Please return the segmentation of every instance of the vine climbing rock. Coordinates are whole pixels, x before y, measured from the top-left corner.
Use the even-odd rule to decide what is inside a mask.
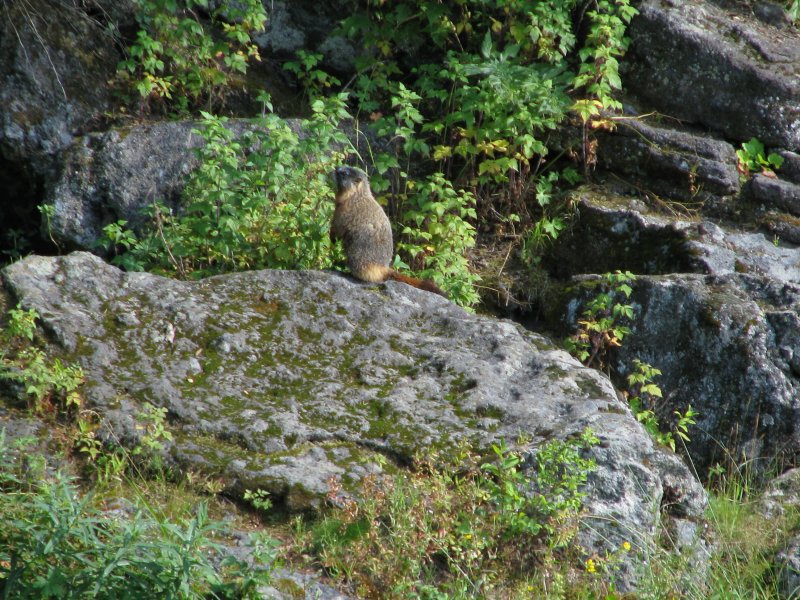
[[[380,472],[387,460],[399,469],[416,454],[467,439],[484,451],[502,440],[528,455],[549,440],[571,438],[591,427],[601,442],[588,452],[598,463],[587,482],[584,520],[577,541],[588,556],[617,552],[628,541],[635,550],[620,554],[619,588],[635,588],[638,564],[652,551],[665,527],[681,551],[696,551],[702,544],[705,491],[677,456],[656,446],[603,375],[584,367],[547,339],[513,324],[467,313],[438,296],[391,281],[379,289],[338,274],[318,272],[260,271],[218,276],[195,282],[171,280],[144,273],[124,273],[90,254],[80,252],[61,257],[29,257],[2,270],[3,284],[23,306],[37,310],[56,350],[85,369],[85,401],[103,420],[105,435],[134,444],[138,434],[134,421],[144,402],[167,408],[174,441],[165,452],[176,467],[197,470],[222,479],[229,494],[241,495],[245,489],[262,488],[292,511],[313,508],[324,502],[331,476],[352,484],[368,474]]]
[[[718,225],[708,220],[685,220],[646,206],[639,199],[584,193],[580,201],[581,218],[576,227],[556,243],[551,260],[564,276],[576,276],[565,289],[567,311],[551,318],[575,325],[587,301],[596,291],[596,274],[619,268],[636,272],[632,295],[624,301],[632,306],[634,317],[623,324],[631,329],[609,366],[622,379],[633,371],[636,358],[647,362],[663,372],[657,382],[665,394],[658,413],[664,424],[691,405],[699,414],[696,429],[685,449],[701,478],[715,465],[746,464],[750,473],[764,477],[794,462],[800,445],[800,405],[796,394],[800,384],[800,248],[768,234]]]

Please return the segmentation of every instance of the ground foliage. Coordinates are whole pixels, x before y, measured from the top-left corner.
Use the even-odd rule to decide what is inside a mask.
[[[226,524],[210,520],[205,503],[198,504],[195,512],[176,522],[165,518],[146,505],[125,504],[116,499],[116,508],[111,508],[93,494],[101,487],[88,494],[82,493],[76,480],[62,471],[49,468],[43,455],[30,451],[34,441],[28,437],[7,443],[4,430],[0,429],[0,518],[4,524],[0,536],[0,594],[4,598],[33,599],[70,599],[74,598],[127,599],[259,598],[258,586],[268,582],[274,557],[274,544],[267,537],[255,535],[251,538],[254,563],[227,555],[218,539],[231,533]]]
[[[589,429],[577,439],[550,442],[527,457],[501,443],[493,447],[493,457],[483,458],[465,443],[448,453],[436,452],[418,456],[411,471],[391,476],[369,476],[362,482],[357,498],[344,493],[339,482],[333,481],[329,498],[336,507],[306,528],[300,528],[297,540],[301,552],[313,557],[316,564],[349,583],[361,598],[462,598],[505,597],[514,590],[532,592],[549,573],[542,560],[572,560],[576,553],[569,550],[581,517],[585,482],[596,465],[584,453],[599,441]]]

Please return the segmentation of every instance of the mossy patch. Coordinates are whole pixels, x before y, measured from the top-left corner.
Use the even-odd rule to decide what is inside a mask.
[[[587,375],[582,375],[580,376],[576,376],[574,379],[579,389],[585,394],[587,398],[604,398],[608,397],[608,393],[594,378]]]

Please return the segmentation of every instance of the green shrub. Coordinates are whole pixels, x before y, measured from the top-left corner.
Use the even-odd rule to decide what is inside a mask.
[[[364,43],[369,52],[359,60],[359,74],[353,82],[353,94],[362,113],[376,116],[377,129],[394,129],[396,98],[403,93],[416,95],[420,117],[405,125],[424,137],[424,144],[403,137],[395,150],[415,151],[418,159],[434,159],[436,170],[445,173],[463,171],[454,183],[462,184],[463,175],[480,183],[508,182],[511,194],[519,191],[547,152],[546,133],[560,123],[575,104],[572,91],[579,89],[599,109],[618,109],[620,104],[612,95],[620,89],[617,59],[626,49],[625,26],[636,12],[627,0],[595,3],[584,15],[587,35],[580,48],[573,27],[573,12],[581,10],[577,0],[549,0],[436,2],[429,0],[405,0],[389,3],[373,0],[343,21],[343,31]],[[410,60],[420,63],[408,75]]]
[[[435,173],[423,181],[411,191],[403,205],[405,212],[402,221],[404,225],[397,251],[411,257],[413,269],[422,277],[432,279],[446,292],[451,300],[462,306],[471,306],[479,300],[474,285],[480,278],[469,270],[466,253],[475,243],[475,231],[469,220],[475,220],[474,197],[467,190],[456,191],[441,173]]]
[[[275,558],[275,543],[261,535],[250,538],[255,566],[226,555],[215,538],[228,533],[224,525],[209,520],[205,504],[200,504],[194,515],[176,523],[158,519],[148,509],[134,506],[124,515],[105,512],[94,505],[92,495],[81,496],[74,481],[60,472],[47,473],[42,457],[30,456],[19,443],[10,447],[5,440],[5,431],[0,431],[0,541],[0,587],[5,598],[56,599],[86,598],[109,599],[198,599],[212,597],[258,598],[257,587],[268,582],[272,563]]]
[[[256,127],[238,136],[226,125],[227,120],[204,112],[202,125],[197,131],[205,143],[198,151],[200,166],[190,174],[180,209],[175,214],[159,203],[152,208],[152,231],[138,239],[120,223],[106,227],[106,247],[110,250],[122,246],[122,252],[112,262],[131,270],[150,270],[183,278],[197,278],[217,273],[260,268],[317,269],[331,267],[333,254],[329,238],[329,227],[333,209],[333,196],[329,174],[342,158],[340,148],[346,144],[346,137],[337,129],[341,119],[346,116],[342,98],[336,97],[314,102],[312,117],[295,125],[271,113],[254,123]]]
[[[555,182],[576,180],[574,168],[560,170],[548,163],[548,135],[572,113],[580,116],[585,126],[584,157],[589,162],[588,122],[600,119],[600,111],[620,108],[614,94],[619,90],[618,59],[625,50],[624,28],[635,12],[627,0],[596,3],[583,12],[577,0],[506,1],[368,0],[342,22],[342,31],[365,46],[356,77],[344,87],[358,112],[387,144],[368,158],[376,174],[371,183],[394,222],[400,270],[407,265],[436,280],[455,301],[467,307],[477,301],[476,276],[470,272],[467,255],[479,228],[491,232],[496,222],[522,223],[516,242],[525,245],[525,262],[535,264],[543,243],[558,236],[565,225],[564,204],[556,200]],[[130,239],[121,223],[108,228],[109,244],[129,250],[117,261],[130,268],[154,268],[186,276],[259,266],[302,268],[327,265],[319,257],[331,251],[319,231],[327,209],[320,204],[316,220],[303,217],[303,206],[278,198],[268,212],[258,208],[252,192],[258,181],[302,172],[298,179],[317,181],[304,162],[301,170],[279,161],[272,174],[250,158],[250,139],[237,140],[210,124],[206,125],[206,160],[190,186],[191,202],[183,213],[173,216],[160,205],[152,209],[158,233],[143,240]],[[140,39],[122,68],[133,75],[143,97],[174,95],[184,99],[180,109],[217,96],[228,83],[224,73],[244,70],[252,33],[264,23],[255,0],[239,3],[225,2],[209,15],[226,29],[215,46],[194,12],[206,5],[198,0],[142,0]],[[319,67],[320,55],[302,51],[284,66],[305,86],[317,116],[323,95],[341,84]],[[278,242],[264,227],[278,224],[281,218],[289,218],[288,237]],[[299,143],[275,117],[271,137],[276,140],[285,134],[290,147]],[[189,56],[177,41],[194,37],[199,51]],[[208,61],[225,62],[227,70],[209,79]],[[587,35],[579,43],[572,22],[580,14]],[[255,144],[270,148],[269,155],[280,156],[275,145],[261,138]]]
[[[789,15],[790,18],[796,27],[800,22],[800,0],[786,0],[786,3]]]
[[[385,598],[479,598],[523,584],[535,574],[531,566],[542,563],[543,557],[568,546],[577,528],[587,474],[594,469],[594,462],[583,457],[583,451],[598,442],[589,430],[578,440],[550,442],[534,453],[529,464],[524,464],[521,455],[502,444],[493,448],[497,460],[481,466],[479,457],[463,445],[449,459],[436,452],[416,461],[414,470],[391,477],[367,477],[358,491],[358,500],[343,498],[336,484],[330,492],[342,508],[333,510],[313,526],[303,552],[311,551],[330,573],[346,578],[363,596]]]
[[[297,61],[289,61],[283,64],[283,68],[287,71],[292,72],[311,98],[316,99],[321,98],[333,88],[342,84],[337,78],[332,76],[318,66],[322,59],[322,54],[308,52],[304,50],[297,50]]]
[[[464,217],[456,207],[449,213],[490,232],[496,223],[521,222],[522,231],[516,242],[526,244],[527,263],[534,263],[543,243],[557,236],[564,226],[564,204],[553,201],[553,184],[560,175],[547,161],[549,133],[574,112],[586,123],[600,118],[600,110],[617,110],[620,106],[614,95],[619,91],[618,58],[626,51],[625,26],[636,12],[626,0],[596,3],[583,13],[577,0],[463,1],[404,0],[389,3],[370,0],[343,21],[342,31],[366,46],[367,52],[358,59],[358,72],[349,86],[358,111],[382,138],[391,142],[370,158],[382,179],[374,180],[376,192],[384,194],[391,213],[402,223],[397,245],[404,263],[413,264],[421,245],[418,225],[406,219],[410,200],[415,221],[442,216],[436,193],[424,203],[425,211],[414,205],[412,194],[429,186],[430,177],[442,177],[457,194],[468,193],[476,198],[475,216]],[[442,286],[465,303],[475,302],[476,294],[464,295],[476,282],[463,262],[451,274],[452,287]],[[456,246],[466,247],[475,240],[460,225],[451,231]],[[582,13],[588,33],[579,47],[573,24],[573,15]],[[563,180],[575,182],[575,170],[567,167]],[[431,244],[431,256],[442,251]]]
[[[59,358],[51,359],[35,342],[36,321],[39,317],[34,309],[25,310],[19,306],[9,311],[7,325],[2,334],[3,347],[0,351],[0,378],[18,383],[23,387],[29,408],[39,415],[54,415],[60,412],[67,413],[80,407],[82,401],[79,389],[84,381],[84,375],[80,366],[75,364],[66,364]]]
[[[778,154],[773,152],[767,155],[764,145],[757,138],[753,138],[749,141],[742,144],[740,149],[736,151],[738,162],[738,168],[741,173],[745,175],[764,172],[774,174],[774,171],[782,166],[784,159]]]
[[[260,60],[257,47],[251,41],[252,34],[262,30],[267,17],[260,0],[224,0],[218,3],[211,3],[207,0],[137,0],[137,21],[140,28],[133,43],[128,50],[128,58],[118,64],[118,78],[126,88],[138,93],[141,109],[148,109],[161,104],[183,112],[204,107],[208,110],[220,106],[236,75],[244,75],[249,59]]]

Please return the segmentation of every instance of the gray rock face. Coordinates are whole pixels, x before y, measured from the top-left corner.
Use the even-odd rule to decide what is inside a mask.
[[[738,173],[736,169],[737,158],[733,147],[728,143],[703,136],[658,126],[648,125],[641,121],[632,119],[619,122],[616,133],[605,138],[600,143],[598,153],[599,162],[608,169],[630,177],[635,182],[646,186],[650,190],[667,197],[686,200],[701,200],[710,195],[727,195],[737,193],[740,186]]]
[[[195,150],[203,145],[203,139],[192,131],[203,127],[200,121],[172,121],[144,124],[89,134],[76,139],[63,154],[63,163],[56,178],[45,187],[45,203],[53,208],[53,217],[47,225],[47,234],[69,248],[92,249],[103,236],[102,228],[120,219],[127,221],[129,226],[139,231],[145,222],[145,211],[157,200],[179,211],[179,201],[189,173],[200,164]],[[266,131],[257,119],[229,119],[225,125],[238,138],[250,133]],[[288,120],[289,124],[298,135],[305,135],[298,120]]]
[[[706,126],[730,139],[745,141],[755,136],[767,145],[797,151],[800,147],[800,88],[797,83],[800,78],[800,33],[793,28],[777,27],[737,16],[732,10],[699,0],[645,0],[637,6],[641,14],[634,18],[628,31],[632,43],[625,61],[623,82],[626,89],[633,91],[664,113]]]
[[[350,6],[342,2],[287,2],[278,0],[269,3],[267,7],[269,19],[264,32],[254,38],[259,47],[269,56],[286,57],[293,57],[298,50],[321,53],[326,66],[340,72],[353,71],[356,51],[350,41],[336,33],[340,22],[351,10]]]
[[[114,52],[112,40],[103,35],[101,26],[72,3],[37,0],[24,1],[11,0],[5,3],[0,24],[0,157],[44,169],[49,166],[48,158],[68,145],[76,134],[86,130],[102,117],[102,113],[109,108],[110,90],[105,83],[114,73],[119,58]]]
[[[651,210],[644,202],[632,197],[616,195],[603,190],[589,189],[577,196],[579,215],[568,231],[561,235],[548,253],[546,260],[548,268],[560,277],[568,277],[576,274],[609,272],[619,269],[651,274],[694,271],[692,264],[694,257],[683,249],[697,227],[697,223],[677,220]]]
[[[793,511],[800,508],[800,469],[794,468],[784,473],[770,482],[758,500],[758,510],[768,518],[784,515],[788,511]]]
[[[650,209],[645,203],[634,198],[609,194],[596,190],[588,190],[579,197],[579,218],[569,232],[561,236],[551,250],[548,263],[555,272],[564,277],[580,274],[609,272],[619,268],[641,274],[695,273],[722,275],[736,273],[746,273],[774,278],[778,281],[800,282],[800,249],[791,244],[778,243],[759,232],[724,229],[711,221],[681,220]]]
[[[259,590],[260,597],[266,600],[356,600],[354,596],[345,595],[341,592],[330,586],[320,582],[316,576],[278,568],[272,577],[274,585]]]
[[[36,236],[39,218],[36,207],[41,201],[43,182],[55,175],[58,153],[70,143],[75,135],[98,125],[111,103],[111,93],[107,82],[114,72],[118,60],[112,39],[98,22],[88,17],[81,2],[66,0],[4,0],[0,5],[0,199],[0,243],[8,250],[9,239],[14,239],[22,232],[23,236]]]
[[[687,537],[696,540],[706,494],[677,457],[658,449],[619,399],[606,377],[583,367],[550,342],[511,323],[469,315],[440,297],[393,282],[374,289],[333,273],[265,271],[215,277],[198,282],[182,282],[139,273],[126,274],[83,252],[60,258],[30,257],[3,270],[4,283],[23,304],[40,312],[45,327],[69,357],[79,360],[89,378],[84,390],[88,403],[103,415],[107,427],[118,439],[135,439],[134,416],[145,401],[168,408],[170,425],[176,439],[169,453],[179,465],[223,477],[232,493],[259,486],[295,509],[319,504],[332,475],[350,483],[379,469],[376,452],[401,466],[416,452],[467,438],[482,448],[501,439],[512,442],[524,434],[533,449],[547,439],[570,437],[590,426],[602,441],[592,452],[600,466],[589,481],[588,522],[580,541],[590,551],[614,550],[627,540],[643,549],[651,544],[665,522],[695,533]],[[621,585],[633,582],[634,565],[625,563]]]
[[[796,246],[779,243],[761,233],[724,230],[710,222],[702,222],[692,229],[690,236],[681,251],[691,256],[690,263],[692,272],[722,275],[742,273],[766,277],[779,282],[800,282],[800,252]]]
[[[661,417],[663,423],[671,423],[673,410],[684,412],[689,404],[699,413],[688,448],[693,465],[701,475],[717,462],[727,467],[731,461],[745,461],[754,473],[767,474],[778,465],[793,464],[800,445],[800,285],[777,282],[770,278],[741,274],[718,276],[640,276],[635,283],[632,301],[637,314],[632,333],[626,337],[614,365],[622,377],[628,373],[635,357],[647,362],[663,371],[657,382],[664,393]]]
[[[777,555],[775,565],[781,597],[790,600],[795,600],[800,592],[800,537],[794,539],[786,548]]]
[[[91,248],[102,235],[102,227],[123,218],[133,227],[142,222],[144,209],[156,201],[175,202],[183,189],[185,176],[197,165],[198,161],[192,150],[202,143],[202,139],[191,131],[198,125],[192,122],[164,122],[88,135],[77,139],[64,154],[64,163],[59,176],[50,186],[46,194],[46,203],[53,207],[54,213],[50,226],[52,234],[58,240],[74,247]]]
[[[755,232],[724,229],[708,221],[682,221],[651,212],[641,202],[586,194],[580,203],[580,221],[570,236],[559,241],[554,260],[566,275],[626,269],[638,274],[631,300],[636,311],[631,334],[626,336],[611,365],[623,381],[637,357],[663,371],[657,382],[665,393],[660,418],[665,425],[671,422],[674,410],[684,411],[689,404],[700,413],[697,427],[692,430],[688,451],[695,468],[702,473],[717,462],[748,460],[750,468],[765,474],[776,465],[792,464],[800,445],[800,249]],[[579,286],[572,291],[565,322],[575,324],[585,297]]]
[[[773,235],[773,239],[777,239],[786,242],[795,246],[800,245],[800,218],[791,217],[784,214],[774,212],[770,212],[762,217],[761,221],[762,225],[767,231]]]
[[[771,482],[759,498],[757,506],[764,516],[770,519],[791,514],[800,508],[800,469],[795,468],[788,471]],[[800,593],[800,536],[795,536],[776,554],[774,562],[777,581],[782,598],[791,599],[796,599]]]
[[[788,151],[780,151],[779,154],[785,160],[779,170],[780,176],[783,179],[800,184],[800,154]]]
[[[800,216],[800,185],[772,177],[758,174],[749,181],[745,191],[748,199],[765,207],[779,210],[795,216]]]

